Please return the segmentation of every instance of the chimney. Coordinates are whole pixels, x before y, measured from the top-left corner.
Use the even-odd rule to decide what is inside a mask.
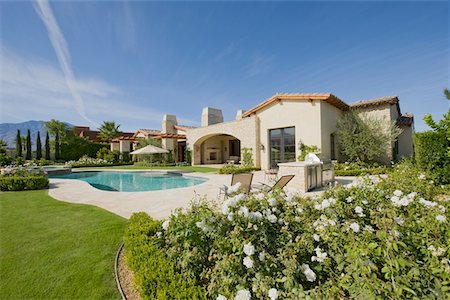
[[[239,109],[236,114],[236,120],[241,120],[242,118],[242,116],[245,112],[245,110],[241,109]]]
[[[177,119],[175,115],[173,115],[165,114],[163,118],[162,125],[162,133],[177,133],[177,131],[174,127],[176,124],[177,126]]]
[[[203,108],[202,113],[201,126],[203,127],[223,122],[223,117],[222,110],[208,107],[204,107],[206,108]]]

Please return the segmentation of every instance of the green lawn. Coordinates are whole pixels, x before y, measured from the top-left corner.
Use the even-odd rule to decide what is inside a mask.
[[[114,262],[115,254],[120,244],[126,223],[125,219],[94,206],[71,204],[55,200],[47,195],[47,191],[27,191],[23,192],[0,192],[0,291],[2,299],[121,299],[117,291],[114,278]]]
[[[219,169],[217,168],[208,167],[196,166],[180,166],[158,167],[144,167],[132,165],[125,165],[123,166],[117,166],[99,167],[102,169],[119,169],[140,170],[174,170],[186,172],[190,172],[211,173],[217,173]],[[91,167],[87,168],[76,168],[82,170],[87,169],[100,168],[98,167]]]

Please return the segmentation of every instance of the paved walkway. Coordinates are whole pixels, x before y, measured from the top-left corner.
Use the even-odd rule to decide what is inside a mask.
[[[50,179],[50,184],[49,195],[56,199],[72,203],[89,204],[100,207],[126,218],[130,217],[132,213],[137,212],[144,211],[154,218],[161,219],[168,217],[175,208],[187,208],[192,200],[196,195],[203,196],[210,200],[217,199],[219,187],[230,184],[231,180],[231,175],[225,175],[202,173],[190,173],[186,175],[206,178],[210,179],[204,183],[190,187],[164,190],[141,192],[120,192],[104,191],[94,188],[86,182],[80,180],[66,179]],[[254,176],[253,183],[264,182],[264,173],[261,171],[257,171]],[[107,171],[125,171],[123,170],[110,170]]]

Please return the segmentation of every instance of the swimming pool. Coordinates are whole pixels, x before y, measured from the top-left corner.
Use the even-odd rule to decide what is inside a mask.
[[[177,188],[194,186],[205,182],[209,179],[181,175],[176,173],[162,173],[140,172],[125,172],[103,171],[90,171],[86,172],[75,172],[70,174],[60,175],[50,175],[49,178],[68,179],[73,179],[85,181],[95,188],[107,191],[130,192],[150,191],[172,189]]]

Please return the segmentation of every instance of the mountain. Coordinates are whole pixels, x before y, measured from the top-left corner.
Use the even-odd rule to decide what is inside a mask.
[[[32,145],[32,148],[35,149],[36,145],[36,141],[37,133],[39,130],[42,144],[43,148],[44,147],[46,131],[45,125],[45,121],[37,121],[34,120],[20,123],[0,123],[0,139],[5,140],[9,148],[15,148],[15,143],[17,131],[19,129],[22,137],[27,135],[27,130],[30,129]],[[72,124],[66,123],[69,128],[74,126]]]

